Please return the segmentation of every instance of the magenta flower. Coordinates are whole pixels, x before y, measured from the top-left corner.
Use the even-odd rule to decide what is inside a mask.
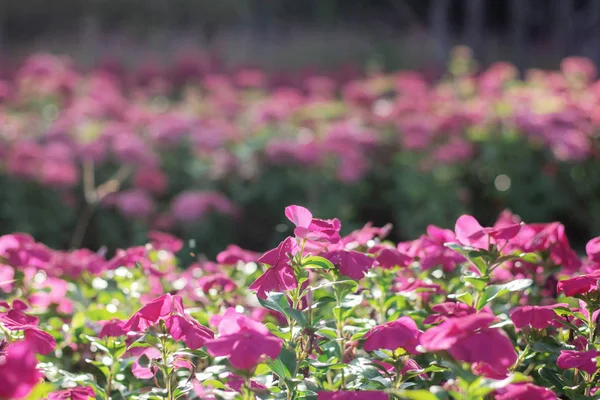
[[[226,275],[221,273],[213,274],[201,277],[197,280],[196,285],[198,287],[205,293],[209,293],[211,289],[215,288],[220,292],[228,293],[233,291],[237,289],[236,283],[230,278]]]
[[[118,319],[113,319],[111,320],[102,322],[102,327],[98,335],[99,338],[112,337],[117,337],[126,335],[127,332],[122,328],[125,322]]]
[[[322,255],[336,266],[337,266],[341,274],[355,280],[359,280],[363,278],[365,273],[373,266],[375,259],[357,251],[349,250],[335,250]]]
[[[266,300],[268,292],[283,292],[296,288],[298,284],[294,271],[290,264],[290,260],[289,255],[294,255],[300,250],[294,238],[288,237],[278,245],[278,247],[269,251],[259,258],[258,262],[272,266],[270,267],[255,282],[250,285],[249,289],[257,292],[257,296]]]
[[[557,364],[560,368],[565,369],[576,368],[586,372],[589,374],[594,374],[597,369],[597,363],[596,359],[600,356],[600,351],[594,350],[585,351],[567,350],[562,350],[561,353],[557,359]]]
[[[11,266],[0,263],[0,291],[6,293],[10,293],[13,289],[14,274],[14,270]]]
[[[413,258],[395,249],[381,247],[381,248],[376,254],[375,258],[379,266],[386,269],[391,269],[397,266],[401,267],[405,267],[411,264],[413,260]]]
[[[50,249],[40,243],[38,243],[29,235],[21,233],[0,236],[0,256],[8,261],[8,264],[14,267],[26,267],[30,266],[44,269],[48,265],[52,255]]]
[[[91,387],[78,387],[76,388],[68,389],[60,391],[49,393],[47,400],[83,400],[96,399],[95,393]]]
[[[157,373],[158,369],[153,363],[157,361],[161,361],[162,357],[161,353],[157,348],[152,347],[141,349],[139,348],[131,350],[140,350],[139,352],[135,352],[138,356],[134,361],[132,365],[132,374],[139,379],[152,379]],[[188,360],[180,356],[176,356],[174,359],[172,364],[175,370],[182,369],[187,369],[190,371],[194,371],[194,365]],[[140,357],[145,356],[150,362],[150,364],[145,366],[140,364]]]
[[[451,242],[456,242],[456,235],[450,230],[437,227],[431,224],[427,228],[427,235],[422,236],[420,242],[420,250],[418,254],[420,261],[421,270],[428,270],[440,265],[444,271],[449,272],[454,270],[457,265],[465,261],[464,257],[452,250],[446,247],[444,243]]]
[[[312,213],[307,209],[300,206],[293,205],[286,207],[285,212],[286,217],[296,226],[294,233],[297,238],[302,238],[316,242],[335,244],[340,241],[340,236],[339,232],[341,227],[341,223],[337,218],[330,220],[325,220],[313,218]]]
[[[219,264],[230,265],[236,264],[237,262],[241,261],[245,263],[256,261],[259,256],[257,253],[243,249],[238,246],[231,244],[224,250],[217,255],[217,261]]]
[[[570,297],[581,294],[586,294],[586,293],[598,290],[598,281],[600,278],[600,269],[589,274],[573,277],[565,280],[559,281],[557,285],[558,293],[563,292],[566,296]]]
[[[180,239],[170,234],[162,232],[156,231],[151,231],[148,233],[148,237],[150,240],[153,248],[159,250],[165,250],[173,253],[177,253],[182,249],[183,245],[183,241]]]
[[[477,311],[476,309],[465,304],[460,302],[444,302],[446,303],[435,304],[431,309],[434,313],[425,318],[423,321],[424,324],[434,324],[445,321],[450,318],[464,317],[471,314],[475,314]]]
[[[35,355],[35,351],[26,341],[20,341],[10,345],[2,351],[0,349],[0,398],[5,399],[20,399],[26,397],[31,391],[41,380],[43,376],[40,371],[36,368],[37,362]]]
[[[388,400],[389,398],[388,394],[382,391],[344,391],[328,392],[322,391],[317,394],[317,400]]]
[[[419,339],[422,333],[418,328],[415,322],[409,317],[402,317],[397,320],[377,326],[368,331],[364,336],[365,341],[363,345],[364,350],[369,351],[374,351],[380,349],[385,349],[393,351],[399,348],[403,348],[408,352],[412,354],[419,354],[415,347],[419,345]]]
[[[171,336],[176,340],[182,340],[188,348],[195,350],[200,348],[204,345],[206,341],[211,339],[215,336],[212,331],[195,320],[186,314],[182,315],[171,315],[166,321],[166,326]]]
[[[487,249],[490,243],[496,244],[499,240],[508,240],[516,236],[521,228],[521,224],[514,224],[501,227],[495,227],[483,228],[474,217],[467,215],[462,215],[456,222],[455,229],[456,237],[459,243],[482,249]]]
[[[599,263],[600,261],[600,237],[596,237],[596,238],[590,240],[586,245],[586,253],[589,259],[594,262]]]
[[[27,315],[21,311],[21,302],[17,303],[17,308],[14,308],[5,313],[0,315],[0,324],[6,329],[10,331],[20,331],[24,332],[25,337],[24,341],[30,346],[30,348],[43,355],[50,353],[56,347],[56,340],[48,333],[40,329],[37,325],[38,319],[35,317]],[[16,300],[13,304],[13,307],[15,307]]]
[[[242,387],[244,384],[244,380],[243,378],[233,374],[230,374],[227,382],[227,386],[232,389],[239,393],[242,393]],[[250,379],[250,388],[254,391],[266,391],[268,387],[258,382]]]
[[[123,330],[129,332],[141,332],[157,324],[159,320],[163,320],[171,336],[176,340],[182,340],[190,349],[197,349],[203,346],[206,340],[214,338],[214,335],[211,330],[201,325],[191,317],[185,313],[181,297],[177,295],[173,296],[167,293],[144,306],[133,315],[123,326]]]
[[[544,329],[551,325],[557,324],[562,318],[555,313],[553,309],[557,307],[564,307],[569,308],[568,304],[562,303],[546,306],[522,306],[512,309],[509,313],[516,329],[519,330],[527,326],[536,329]]]
[[[213,356],[227,356],[232,366],[239,369],[251,369],[259,363],[264,355],[272,359],[277,358],[282,347],[282,343],[280,339],[270,333],[268,329],[264,325],[236,312],[234,308],[229,308],[222,317],[211,318],[211,325],[217,325],[218,329],[219,337],[207,341],[205,345],[208,352]]]
[[[558,399],[557,395],[548,388],[537,386],[531,383],[519,383],[517,384],[511,384],[497,390],[494,399],[497,400],[556,400]]]
[[[475,364],[480,371],[485,371],[487,376],[491,375],[495,378],[506,375],[511,367],[517,360],[517,355],[511,341],[502,330],[488,327],[495,319],[494,315],[487,313],[479,313],[462,317],[449,319],[441,324],[428,330],[421,335],[420,342],[422,347],[428,352],[447,351],[454,359]]]

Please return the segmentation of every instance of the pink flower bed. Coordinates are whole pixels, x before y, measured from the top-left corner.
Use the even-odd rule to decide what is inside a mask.
[[[506,211],[492,227],[483,227],[473,216],[460,216],[453,230],[430,226],[422,237],[396,244],[385,239],[389,229],[368,225],[347,235],[340,235],[343,220],[315,218],[307,208],[293,205],[283,212],[295,229],[280,245],[260,255],[231,244],[218,255],[216,262],[200,258],[190,265],[180,265],[175,255],[184,243],[168,233],[151,232],[147,245],[120,250],[112,259],[82,248],[68,252],[52,249],[19,232],[0,237],[0,308],[0,399],[106,399],[110,398],[187,399],[457,399],[536,400],[593,398],[598,388],[599,324],[600,238],[591,239],[582,258],[572,249],[560,223],[527,223]]]

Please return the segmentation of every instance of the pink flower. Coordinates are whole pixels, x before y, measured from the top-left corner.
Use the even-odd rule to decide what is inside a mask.
[[[388,400],[389,398],[388,394],[382,391],[348,391],[326,392],[322,391],[317,394],[317,400]]]
[[[548,388],[537,386],[531,383],[519,383],[517,384],[511,384],[497,390],[494,399],[497,400],[557,400],[558,398],[555,393]]]
[[[0,236],[0,256],[8,261],[8,264],[16,268],[31,266],[41,268],[46,267],[52,256],[51,252],[47,247],[40,243],[38,243],[29,235],[21,233],[16,233]]]
[[[126,335],[127,332],[122,328],[125,322],[117,319],[113,319],[102,323],[102,327],[98,335],[99,338],[112,337],[116,337]]]
[[[56,341],[50,334],[40,329],[37,325],[38,319],[35,317],[27,315],[21,311],[20,303],[17,303],[19,309],[14,308],[3,314],[0,314],[0,322],[8,331],[23,331],[25,336],[24,341],[29,345],[30,349],[34,350],[39,353],[44,355],[49,353],[56,347]],[[16,300],[13,304],[13,308],[15,306]]]
[[[596,238],[590,240],[586,245],[586,253],[589,259],[594,262],[599,263],[600,263],[600,237],[596,237]]]
[[[83,400],[96,399],[95,393],[91,387],[78,387],[76,388],[68,389],[60,391],[54,392],[48,394],[48,400]]]
[[[218,325],[219,338],[208,340],[205,345],[208,352],[213,356],[227,356],[232,366],[241,369],[251,369],[259,363],[263,355],[265,355],[272,359],[277,358],[282,346],[281,340],[270,333],[268,329],[264,325],[236,312],[234,308],[228,308],[224,315],[211,318],[211,325]]]
[[[174,217],[181,222],[191,222],[199,220],[206,216],[209,212],[216,211],[225,214],[234,214],[236,209],[233,203],[223,195],[217,192],[207,191],[190,191],[181,193],[171,202],[171,210]]]
[[[207,339],[211,339],[214,335],[209,329],[203,326],[185,313],[181,297],[177,295],[173,296],[167,293],[144,306],[133,315],[123,326],[123,330],[129,332],[141,332],[156,324],[162,319],[165,323],[170,335],[176,340],[182,340],[189,348],[194,349],[202,347]]]
[[[149,238],[154,249],[165,250],[174,253],[178,252],[182,249],[183,245],[183,241],[180,239],[170,234],[156,231],[150,231],[148,234],[148,238]]]
[[[340,241],[340,236],[339,232],[341,227],[341,223],[337,218],[332,220],[325,220],[313,218],[312,213],[307,209],[300,206],[293,205],[286,207],[285,212],[286,217],[296,226],[294,233],[298,238],[302,238],[316,242],[336,244]]]
[[[0,398],[7,399],[21,399],[26,397],[31,391],[41,380],[42,376],[41,372],[36,369],[37,361],[35,355],[35,351],[26,341],[20,341],[9,345],[2,353],[0,350]]]
[[[220,273],[200,277],[195,285],[200,288],[204,293],[209,293],[210,289],[217,288],[219,293],[228,293],[233,291],[237,289],[237,284],[230,278],[227,275]]]
[[[293,269],[290,265],[290,260],[288,254],[294,255],[299,251],[299,247],[294,238],[289,237],[280,243],[278,247],[269,251],[259,258],[258,262],[272,266],[270,267],[255,282],[250,285],[249,289],[257,292],[257,296],[266,300],[268,292],[283,292],[296,288],[298,283]]]
[[[117,194],[116,205],[119,211],[120,212],[127,217],[138,218],[143,218],[149,216],[154,210],[154,203],[150,195],[145,191],[141,189],[132,189],[130,190],[124,191]]]
[[[231,244],[224,250],[217,255],[217,262],[221,264],[230,265],[236,264],[239,260],[245,263],[256,261],[258,257],[257,253],[243,249],[238,246]]]
[[[479,313],[457,318],[452,318],[435,327],[431,328],[421,335],[420,343],[428,352],[446,351],[455,359],[466,362],[473,363],[481,371],[485,371],[487,376],[491,375],[495,378],[506,375],[509,369],[518,359],[512,343],[503,331],[488,327],[495,319],[494,315],[487,313]]]
[[[242,393],[242,387],[244,383],[243,378],[236,375],[231,374],[228,379],[227,386],[232,389],[239,393]],[[266,391],[267,387],[260,383],[250,379],[250,388],[254,391]]]
[[[382,247],[376,254],[375,260],[380,267],[387,269],[391,269],[397,266],[401,267],[405,267],[411,264],[413,260],[413,258],[395,249],[387,248]]]
[[[561,353],[557,359],[557,364],[560,368],[565,369],[576,368],[584,371],[590,374],[594,374],[597,369],[597,363],[596,359],[600,356],[600,351],[594,350],[585,351],[567,350],[562,350]]]
[[[153,347],[147,347],[136,353],[138,356],[132,364],[132,374],[139,379],[152,379],[156,374],[158,370],[157,366],[154,363],[162,360],[162,355],[160,351]],[[173,360],[173,365],[175,370],[182,369],[187,369],[190,371],[194,371],[194,365],[188,360],[180,356],[175,356]],[[143,355],[149,360],[149,365],[141,365],[140,360]],[[140,350],[139,348],[131,350]]]
[[[557,285],[558,292],[564,292],[565,296],[571,297],[576,295],[589,293],[589,292],[598,290],[598,281],[600,278],[600,269],[590,274],[573,277],[565,280],[559,281]]]
[[[355,280],[359,280],[364,277],[364,274],[373,266],[375,259],[357,251],[349,250],[335,250],[322,255],[336,266],[337,266],[341,274]]]
[[[519,330],[527,326],[537,329],[544,329],[551,325],[557,324],[555,323],[562,318],[556,314],[553,309],[557,307],[564,307],[569,308],[568,304],[562,303],[548,306],[522,306],[514,308],[509,313],[516,329]]]
[[[133,185],[136,189],[140,189],[145,190],[155,195],[159,195],[165,192],[168,184],[167,180],[167,176],[160,169],[146,168],[138,168],[133,178]]]
[[[374,327],[366,333],[364,337],[365,341],[363,347],[367,351],[372,351],[380,349],[394,350],[401,348],[412,354],[419,354],[415,347],[419,344],[419,338],[422,332],[418,328],[415,322],[409,317],[401,317],[398,320]]]
[[[467,215],[462,215],[456,222],[455,229],[456,237],[459,243],[482,249],[487,249],[489,243],[496,243],[500,240],[509,240],[518,234],[521,228],[521,224],[514,224],[502,227],[497,227],[483,228],[474,217]]]
[[[9,293],[13,290],[14,270],[11,266],[0,263],[0,291],[5,293]]]
[[[430,309],[436,314],[431,314],[423,320],[423,324],[434,324],[445,321],[450,318],[464,317],[471,314],[475,314],[477,311],[476,309],[465,304],[460,302],[446,302],[444,303],[436,304]]]
[[[446,247],[444,243],[456,241],[456,235],[451,230],[443,229],[430,224],[427,228],[427,235],[422,237],[420,243],[420,250],[418,254],[420,259],[420,265],[422,270],[428,270],[437,266],[441,266],[445,272],[449,272],[454,270],[457,265],[465,261],[464,257],[452,250]]]
[[[214,336],[213,332],[209,329],[200,324],[192,318],[186,315],[171,315],[166,321],[166,326],[171,336],[176,340],[182,340],[188,348],[195,350],[200,348],[204,345],[206,341],[212,339]]]
[[[386,237],[389,233],[391,229],[391,224],[387,224],[386,226],[382,227],[373,227],[371,222],[369,222],[359,229],[352,232],[340,240],[346,246],[353,243],[362,246],[366,245],[369,241],[376,237],[381,239]]]

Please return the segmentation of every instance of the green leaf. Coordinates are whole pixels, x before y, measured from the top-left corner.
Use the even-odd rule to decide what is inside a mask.
[[[559,393],[563,391],[564,383],[563,383],[561,375],[557,373],[557,372],[546,367],[543,367],[539,369],[538,373],[540,377],[552,385]]]
[[[522,253],[518,255],[518,258],[524,261],[529,263],[538,264],[542,262],[541,258],[538,254],[534,253]]]
[[[303,268],[310,269],[321,269],[328,270],[336,268],[330,261],[323,257],[317,256],[310,256],[302,259],[302,263],[301,264]]]
[[[485,288],[489,282],[489,277],[479,277],[472,276],[468,277],[465,277],[464,280],[472,285],[478,292],[482,292]]]
[[[361,304],[363,300],[363,295],[347,294],[341,304],[342,309],[343,308],[350,309],[355,307]]]
[[[468,292],[464,292],[462,293],[452,294],[448,295],[448,298],[457,300],[468,305],[469,306],[473,306],[473,300],[472,295]]]
[[[287,297],[281,293],[272,293],[265,299],[258,298],[261,305],[268,309],[279,312],[283,314],[289,318],[294,320],[302,327],[306,327],[308,324],[308,319],[304,313],[298,310],[292,309],[289,304]]]
[[[283,348],[277,358],[268,363],[267,364],[269,368],[283,380],[292,379],[294,373],[296,369],[296,357],[295,352],[288,350],[290,349]]]
[[[533,282],[531,279],[517,279],[512,281],[505,284],[499,285],[491,285],[486,288],[481,299],[479,306],[488,303],[497,297],[501,295],[509,292],[520,291],[525,289],[531,286]]]
[[[46,398],[48,393],[52,392],[55,386],[49,383],[38,383],[33,389],[25,399],[26,400],[40,400],[38,399]]]

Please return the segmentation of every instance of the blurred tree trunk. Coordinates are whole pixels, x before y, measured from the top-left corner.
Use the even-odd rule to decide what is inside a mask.
[[[465,36],[464,41],[472,50],[475,58],[478,62],[483,63],[485,62],[482,46],[484,35],[484,18],[485,14],[484,0],[467,0]]]
[[[433,37],[435,49],[435,56],[439,64],[444,67],[446,66],[450,48],[449,25],[449,12],[450,0],[431,0],[429,20],[429,24]]]
[[[526,53],[527,42],[526,28],[527,8],[528,2],[521,0],[511,0],[510,4],[511,38],[512,49],[514,52],[514,62],[519,71],[519,73],[522,77],[524,73],[526,65]]]

